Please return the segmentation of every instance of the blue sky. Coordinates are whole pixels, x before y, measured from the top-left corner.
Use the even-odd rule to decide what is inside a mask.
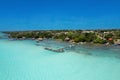
[[[27,30],[54,29],[110,29],[115,28],[115,29],[119,28],[120,30],[120,0],[0,0],[0,30]]]

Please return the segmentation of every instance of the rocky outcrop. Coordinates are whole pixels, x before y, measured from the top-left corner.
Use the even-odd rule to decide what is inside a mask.
[[[65,41],[70,41],[70,39],[71,38],[67,37],[66,36]]]

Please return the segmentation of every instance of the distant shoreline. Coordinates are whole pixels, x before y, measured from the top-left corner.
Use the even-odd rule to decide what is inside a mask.
[[[35,31],[37,30],[33,31],[9,31],[3,32],[9,34],[8,38],[9,37],[11,39],[19,39],[17,40],[32,39],[37,41],[37,42],[41,41],[45,39],[51,39],[63,41],[69,42],[75,44],[90,44],[97,45],[95,44],[100,45],[102,44],[107,45],[111,45],[115,44],[116,45],[120,45],[120,29],[103,29],[99,30],[39,30]]]

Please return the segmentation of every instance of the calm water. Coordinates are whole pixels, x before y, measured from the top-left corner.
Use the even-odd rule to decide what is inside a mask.
[[[21,41],[11,41],[7,39],[0,39],[0,80],[120,80],[120,48],[118,47],[99,47],[79,46],[75,46],[77,47],[70,49],[72,50],[67,50],[63,53],[57,53],[44,50],[44,47],[48,46],[54,48],[59,48],[64,47],[69,45],[68,43],[64,43],[53,41],[44,41],[39,43],[39,46],[36,46],[37,43],[33,41],[29,40]]]

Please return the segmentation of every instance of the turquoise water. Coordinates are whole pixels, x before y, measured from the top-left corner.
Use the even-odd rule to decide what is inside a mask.
[[[31,40],[17,41],[12,41],[5,39],[0,39],[0,80],[120,80],[120,47],[100,47],[80,46],[75,46],[77,47],[70,49],[72,50],[67,50],[63,53],[57,53],[44,50],[45,49],[43,48],[48,46],[54,48],[58,48],[66,46],[70,45],[68,44],[70,43],[65,43],[49,40],[51,41],[44,41],[39,43],[39,46],[36,46],[37,43],[36,42]]]

